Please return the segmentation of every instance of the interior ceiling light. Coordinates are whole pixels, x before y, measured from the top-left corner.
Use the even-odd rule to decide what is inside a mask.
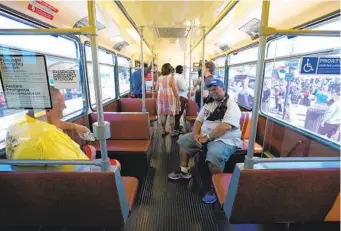
[[[73,28],[82,28],[80,27],[88,26],[89,24],[89,22],[88,17],[85,17],[81,19],[74,24]],[[100,30],[107,28],[101,23],[97,20],[96,23],[97,29]]]
[[[227,44],[220,42],[216,42],[218,43],[213,44],[220,49],[222,51],[226,51],[230,48],[229,47]]]
[[[260,24],[260,20],[256,18],[254,18],[252,19],[241,27],[240,26],[239,30],[244,32],[248,34],[251,38],[253,40],[257,39],[259,36]]]
[[[118,51],[120,51],[125,47],[130,45],[125,41],[122,41],[117,43],[116,43],[113,48]]]

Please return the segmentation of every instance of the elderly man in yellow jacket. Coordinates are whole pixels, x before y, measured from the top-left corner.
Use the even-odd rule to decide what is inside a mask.
[[[73,141],[68,135],[63,132],[63,130],[71,129],[80,134],[83,134],[89,132],[88,128],[84,126],[72,123],[62,121],[63,111],[66,107],[63,95],[58,89],[51,87],[51,93],[53,109],[46,111],[46,116],[47,122],[40,121],[28,115],[25,116],[24,120],[10,126],[7,132],[6,141],[6,153],[8,159],[33,160],[89,160],[89,157],[83,153],[78,144]]]

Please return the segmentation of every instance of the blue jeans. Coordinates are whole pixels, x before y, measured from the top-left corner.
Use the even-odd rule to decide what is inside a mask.
[[[238,148],[227,144],[222,141],[212,141],[207,143],[207,147],[206,162],[209,162],[214,165],[221,169],[223,171],[225,167],[225,164],[229,159],[232,154],[237,151]],[[201,150],[201,148],[197,146],[196,142],[195,142],[193,133],[187,133],[179,138],[178,143],[182,149],[183,148],[188,155],[192,157],[194,155],[199,151]]]

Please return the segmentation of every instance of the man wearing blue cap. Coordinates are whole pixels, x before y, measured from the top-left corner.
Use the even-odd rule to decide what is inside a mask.
[[[193,132],[184,135],[179,138],[178,143],[180,146],[180,171],[176,171],[169,174],[168,178],[173,180],[184,179],[190,179],[192,176],[189,171],[188,165],[189,159],[201,150],[204,144],[207,146],[206,163],[208,163],[209,170],[212,175],[222,173],[229,158],[237,149],[242,147],[240,124],[241,111],[235,101],[229,98],[224,89],[224,83],[217,79],[213,79],[208,81],[206,86],[209,91],[209,97],[197,117],[193,128]],[[204,203],[214,203],[217,199],[211,184],[203,199]]]

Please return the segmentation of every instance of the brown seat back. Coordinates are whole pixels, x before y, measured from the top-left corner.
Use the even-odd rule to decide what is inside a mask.
[[[289,222],[323,222],[326,215],[332,206],[336,197],[339,193],[340,189],[340,169],[265,169],[247,170],[240,168],[239,163],[235,168],[224,205],[224,210],[231,223],[266,223]]]
[[[241,138],[244,139],[249,139],[251,127],[251,113],[249,112],[243,112],[241,113],[240,124],[240,129],[242,134]]]
[[[157,92],[155,92],[147,91],[146,94],[146,98],[152,98],[153,96],[154,93],[154,97],[157,98]]]
[[[188,100],[187,105],[186,112],[186,116],[197,116],[198,112],[198,106],[196,102],[192,100]]]
[[[120,101],[120,111],[123,112],[142,112],[142,99],[138,98],[121,98]],[[156,103],[156,99],[148,98],[146,98],[146,110],[149,114],[151,116],[157,115]]]
[[[111,132],[111,136],[110,140],[150,140],[149,125],[149,120],[148,113],[136,112],[104,112],[104,120],[110,122]],[[91,113],[90,118],[92,123],[97,122],[97,113]]]
[[[60,226],[64,227],[68,226],[87,227],[95,226],[98,227],[113,227],[118,229],[123,226],[128,215],[127,200],[124,195],[124,191],[120,177],[115,176],[115,172],[0,172],[0,183],[3,187],[0,191],[0,200],[1,208],[0,212],[1,220],[0,226]]]

